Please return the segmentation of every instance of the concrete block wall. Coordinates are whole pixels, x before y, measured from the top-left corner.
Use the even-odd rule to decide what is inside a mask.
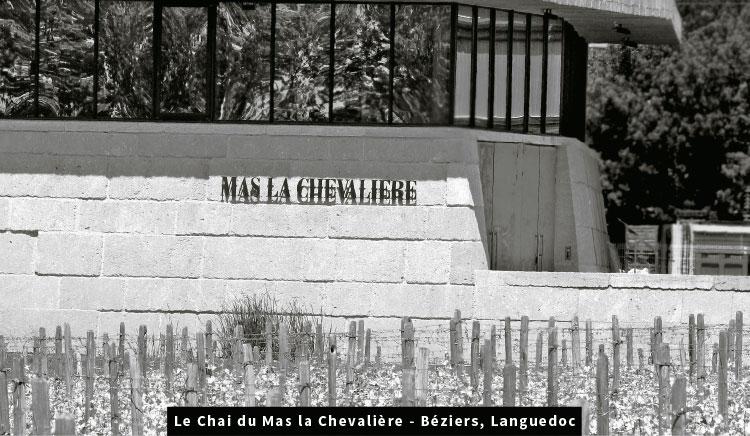
[[[750,277],[726,276],[679,276],[659,274],[649,275],[614,273],[523,272],[478,271],[472,309],[466,316],[479,319],[496,319],[495,308],[503,308],[505,314],[516,319],[525,314],[533,320],[541,321],[553,317],[565,324],[577,315],[582,322],[589,318],[596,326],[610,326],[612,315],[617,315],[621,326],[646,327],[653,326],[653,318],[661,315],[664,325],[682,325],[687,323],[690,314],[704,313],[706,325],[724,324],[735,316],[736,311],[750,312]]]
[[[74,330],[116,331],[121,320],[132,330],[142,323],[155,332],[170,322],[196,328],[240,293],[271,292],[281,303],[296,300],[343,322],[345,316],[368,317],[392,328],[403,314],[428,317],[447,316],[472,291],[476,270],[487,269],[484,220],[476,138],[468,130],[445,128],[382,128],[306,126],[224,125],[56,121],[1,121],[0,126],[0,302],[0,328],[6,334],[30,334],[38,328],[69,322]],[[221,202],[221,176],[386,178],[417,180],[417,206],[231,204]]]

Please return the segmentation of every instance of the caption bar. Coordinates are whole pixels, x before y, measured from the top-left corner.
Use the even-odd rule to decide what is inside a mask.
[[[437,408],[421,407],[408,408],[388,407],[372,407],[300,408],[278,407],[249,408],[237,407],[169,407],[167,417],[168,435],[236,435],[243,434],[264,435],[297,434],[416,435],[481,435],[485,434],[544,435],[581,435],[581,407],[441,407]]]

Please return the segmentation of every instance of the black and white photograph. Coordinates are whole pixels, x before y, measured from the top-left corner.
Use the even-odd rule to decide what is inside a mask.
[[[743,314],[750,316],[750,0],[242,0],[0,0],[0,435],[269,435],[273,434],[424,435],[746,435],[750,433],[750,329],[744,329]]]

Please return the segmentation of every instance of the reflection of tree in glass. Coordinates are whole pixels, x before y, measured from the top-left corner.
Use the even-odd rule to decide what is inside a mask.
[[[330,4],[277,4],[276,46],[276,74],[274,79],[275,95],[275,118],[279,120],[312,121],[325,121],[328,117],[328,83],[330,32]]]
[[[336,4],[334,83],[334,120],[356,122],[385,122],[388,118],[389,94],[389,36],[390,6],[386,4]]]
[[[99,36],[100,58],[100,87],[98,97],[98,113],[115,118],[150,118],[152,111],[152,38],[153,8],[152,3],[143,1],[101,1],[100,6],[100,32]]]
[[[246,10],[238,3],[221,3],[218,8],[217,31],[217,54],[216,58],[217,80],[216,86],[218,119],[225,120],[265,120],[269,119],[270,103],[270,36],[271,6],[258,4],[251,10]]]
[[[163,25],[160,65],[161,80],[160,89],[160,107],[162,112],[171,113],[200,113],[206,111],[206,52],[207,30],[207,9],[201,8],[164,7],[162,17]]]
[[[394,78],[394,122],[409,123],[449,123],[449,94],[448,89],[450,65],[450,6],[422,5],[398,5],[396,12],[396,45],[395,49],[396,67]]]
[[[34,54],[34,25],[35,5],[33,0],[0,0],[0,117],[24,117],[33,116],[34,112],[33,78],[32,61]]]
[[[40,109],[42,116],[73,117],[92,114],[93,94],[94,56],[93,50],[94,0],[41,0],[40,35]]]

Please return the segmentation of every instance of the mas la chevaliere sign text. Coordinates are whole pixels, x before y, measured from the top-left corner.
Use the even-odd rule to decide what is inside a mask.
[[[359,179],[335,178],[246,177],[223,176],[221,183],[221,201],[235,203],[313,204],[330,205],[336,204],[351,205],[416,205],[416,181],[407,180]]]

